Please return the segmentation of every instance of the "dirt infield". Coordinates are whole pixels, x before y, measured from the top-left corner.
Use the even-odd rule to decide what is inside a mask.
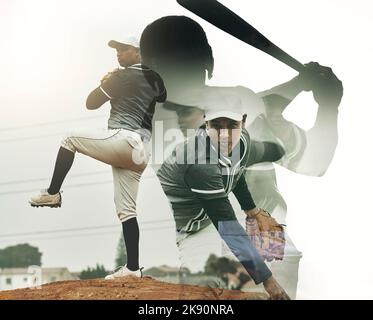
[[[111,280],[110,281],[101,279],[74,281],[68,281],[56,282],[44,285],[40,288],[32,288],[20,289],[9,291],[0,291],[0,300],[180,300],[265,300],[269,297],[262,293],[250,293],[233,290],[225,290],[217,288],[209,288],[190,285],[181,285],[163,282],[154,279],[150,277],[139,278],[131,277],[127,277],[123,279]]]

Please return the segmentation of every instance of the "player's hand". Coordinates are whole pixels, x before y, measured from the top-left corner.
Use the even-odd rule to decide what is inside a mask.
[[[321,65],[316,62],[311,62],[306,64],[305,63],[306,71],[299,74],[298,79],[304,91],[308,91],[312,90],[315,101],[320,105],[335,106],[337,107],[340,103],[341,99],[343,95],[343,88],[342,83],[333,72],[331,68]]]
[[[251,242],[265,261],[282,260],[284,256],[286,243],[284,227],[277,222],[268,212],[263,209],[256,209],[245,211],[247,216],[246,221],[246,231]]]
[[[254,209],[248,210],[244,210],[244,212],[248,217],[249,218],[255,218],[260,212],[260,208],[255,207]]]
[[[266,291],[269,295],[270,296],[270,300],[291,300],[287,293],[285,291],[278,283],[272,275],[270,278],[263,282],[264,287]]]
[[[119,68],[117,68],[115,69],[110,72],[108,72],[105,76],[104,75],[100,81],[101,84],[108,80],[111,76],[119,70]]]

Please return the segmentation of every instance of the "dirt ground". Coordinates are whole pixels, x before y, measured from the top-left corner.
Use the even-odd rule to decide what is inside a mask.
[[[0,300],[177,300],[181,299],[186,300],[265,300],[269,298],[263,293],[250,293],[233,290],[225,290],[217,288],[209,288],[190,285],[181,285],[163,282],[154,279],[150,277],[137,278],[133,277],[125,277],[127,278],[107,281],[101,279],[74,281],[68,281],[56,282],[44,285],[40,288],[32,288],[20,289],[9,291],[0,291]]]

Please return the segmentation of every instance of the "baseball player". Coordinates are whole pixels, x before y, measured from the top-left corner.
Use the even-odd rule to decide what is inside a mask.
[[[136,216],[136,199],[140,177],[146,166],[148,159],[146,145],[149,141],[152,129],[152,119],[156,103],[166,101],[166,90],[161,78],[156,72],[141,64],[141,60],[138,41],[134,37],[130,37],[121,42],[111,40],[109,46],[116,49],[118,61],[121,67],[108,74],[101,80],[101,84],[89,94],[86,103],[87,108],[91,110],[99,108],[106,102],[110,100],[111,108],[107,128],[99,130],[78,130],[70,132],[63,141],[59,150],[50,186],[31,198],[29,202],[34,207],[60,207],[62,201],[60,188],[73,163],[75,152],[81,153],[112,166],[114,186],[114,200],[118,217],[122,224],[124,238],[127,251],[127,265],[105,278],[112,279],[129,275],[141,277],[141,271],[139,267],[139,229]]]
[[[223,87],[207,86],[205,80],[212,77],[214,66],[213,53],[203,29],[198,23],[187,17],[181,16],[167,16],[156,20],[147,26],[143,32],[140,43],[143,61],[160,73],[168,89],[168,98],[164,106],[156,110],[154,121],[163,121],[165,130],[180,127],[186,136],[189,129],[198,128],[204,123],[204,100],[198,102],[198,96],[210,96],[212,100],[219,92],[228,91],[240,98],[247,109],[246,125],[253,139],[276,141],[280,139],[286,153],[278,163],[294,172],[316,176],[322,175],[327,169],[333,157],[337,142],[337,130],[338,108],[343,92],[342,84],[331,69],[315,63],[307,64],[307,68],[317,71],[323,77],[310,79],[301,74],[289,81],[273,88],[259,93],[254,96],[252,91],[244,87]],[[285,223],[286,204],[277,187],[276,176],[273,164],[267,162],[251,166],[246,169],[245,178],[250,186],[255,203],[271,212],[280,222]],[[312,90],[315,100],[320,105],[314,127],[309,130],[303,130],[290,121],[286,121],[281,113],[300,92]],[[276,277],[292,298],[296,297],[298,267],[301,254],[287,235],[284,261],[272,263],[271,268]],[[236,63],[236,70],[240,73],[240,63]],[[174,121],[165,120],[174,116]],[[182,29],[183,37],[179,37]],[[168,151],[166,143],[164,149]]]
[[[235,212],[229,200],[228,195],[232,190],[242,209],[249,218],[258,217],[262,209],[257,209],[248,189],[244,174],[246,168],[256,163],[278,161],[285,153],[281,146],[272,142],[260,142],[251,140],[248,132],[244,129],[246,116],[236,108],[228,108],[232,99],[228,99],[224,94],[219,96],[220,105],[215,103],[212,109],[206,110],[206,126],[196,130],[196,137],[191,137],[174,149],[171,155],[163,164],[157,173],[163,189],[171,204],[177,231],[177,245],[180,252],[181,267],[187,268],[191,270],[202,269],[210,254],[221,255],[222,244],[221,238],[244,267],[256,284],[263,283],[264,287],[272,299],[290,299],[286,293],[277,282],[250,240],[248,236],[236,218]],[[214,231],[214,226],[219,234]],[[263,214],[259,217],[263,219]]]

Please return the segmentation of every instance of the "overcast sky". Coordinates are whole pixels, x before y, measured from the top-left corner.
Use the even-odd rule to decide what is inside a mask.
[[[120,39],[126,34],[140,35],[143,28],[158,17],[171,14],[182,14],[195,18],[205,29],[215,55],[214,85],[244,85],[256,91],[267,89],[296,75],[289,67],[227,35],[179,7],[175,0],[99,1],[1,0],[0,8],[0,247],[26,242],[39,247],[43,254],[43,265],[47,267],[67,266],[73,272],[99,262],[112,269],[120,230],[114,209],[110,167],[79,155],[65,183],[62,209],[31,208],[27,201],[30,195],[48,186],[60,140],[69,128],[105,127],[109,105],[97,111],[85,111],[85,98],[105,73],[116,67],[115,52],[106,46],[109,39]],[[372,42],[373,12],[368,0],[349,1],[261,0],[224,0],[224,4],[237,12],[276,44],[303,62],[315,61],[331,67],[343,82],[345,90],[339,113],[339,144],[333,162],[324,178],[312,178],[299,175],[277,167],[279,189],[288,203],[288,230],[299,250],[303,252],[299,278],[299,298],[371,298],[373,259],[370,254],[372,242],[373,210],[367,200],[371,199],[372,159],[371,143],[373,113],[371,103]],[[167,202],[151,169],[147,170],[141,183],[138,202],[141,237],[141,265],[148,267],[161,264],[178,265],[178,255],[174,241],[173,224]],[[315,106],[310,94],[302,94],[285,115],[305,128],[311,126],[315,115]],[[74,232],[40,234],[45,231],[66,230],[75,228],[93,228]],[[8,236],[34,232],[30,235]]]

